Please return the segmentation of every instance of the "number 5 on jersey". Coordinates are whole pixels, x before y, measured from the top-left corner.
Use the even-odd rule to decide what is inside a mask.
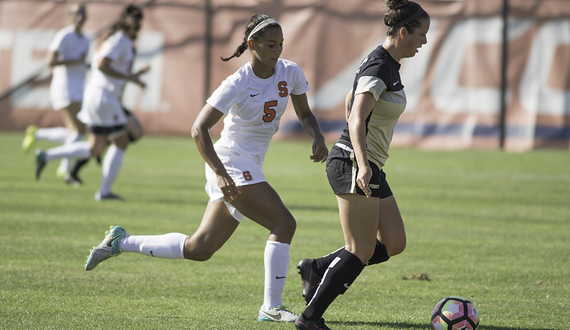
[[[263,122],[270,122],[274,120],[276,115],[276,111],[274,108],[278,103],[277,99],[272,101],[269,101],[265,103],[264,108]]]

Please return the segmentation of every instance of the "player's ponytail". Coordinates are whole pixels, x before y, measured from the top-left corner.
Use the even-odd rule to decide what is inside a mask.
[[[108,38],[118,31],[127,28],[129,23],[126,21],[132,19],[142,21],[143,17],[142,9],[135,5],[128,5],[120,14],[118,20],[112,24],[107,33],[104,39]]]
[[[384,23],[388,28],[387,35],[392,38],[396,37],[400,28],[404,27],[411,33],[420,26],[423,19],[429,19],[429,14],[418,4],[412,1],[406,0],[386,0],[386,6],[388,10],[384,17]]]
[[[271,18],[270,16],[265,14],[259,15],[253,15],[248,22],[246,26],[245,32],[245,36],[242,43],[238,46],[233,55],[227,58],[220,56],[222,61],[228,61],[233,58],[241,56],[248,48],[248,40],[251,39],[255,41],[264,36],[267,29],[275,27],[280,25],[277,23],[270,23],[264,26],[257,31],[250,35],[259,24]]]

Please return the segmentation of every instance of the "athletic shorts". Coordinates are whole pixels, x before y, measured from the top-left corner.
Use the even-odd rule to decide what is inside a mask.
[[[89,126],[96,126],[107,127],[126,124],[127,118],[119,99],[121,95],[117,95],[113,92],[102,87],[90,87],[88,83],[85,92],[81,111],[77,114],[77,118],[82,122]]]
[[[125,132],[126,132],[126,125],[117,125],[115,126],[106,127],[100,126],[89,126],[89,130],[92,134],[99,135],[106,135],[109,140],[111,140],[116,138],[120,136]]]
[[[109,139],[113,139],[123,134],[127,129],[127,125],[117,125],[115,126],[106,127],[102,126],[90,126],[89,129],[90,132],[97,135],[106,135]],[[127,117],[133,116],[129,110],[122,106],[122,109]],[[131,142],[136,140],[129,133],[129,139]]]
[[[215,143],[214,147],[219,158],[223,164],[227,172],[233,180],[236,186],[240,186],[249,185],[266,181],[262,170],[262,166],[265,154],[253,156],[231,141],[224,140],[220,140]],[[217,176],[207,163],[205,164],[207,181],[205,189],[212,202],[224,202],[228,208],[233,217],[239,222],[243,219],[244,215],[240,212],[230,203],[226,201],[217,183]]]
[[[337,143],[331,150],[327,159],[326,168],[328,180],[331,187],[336,195],[349,194],[358,193],[356,194],[365,195],[356,183],[356,179],[358,171],[358,167],[354,157],[354,153],[350,147]],[[393,195],[391,190],[386,180],[386,176],[383,170],[378,167],[375,163],[368,161],[373,173],[369,185],[372,192],[372,197],[377,197],[382,199]]]

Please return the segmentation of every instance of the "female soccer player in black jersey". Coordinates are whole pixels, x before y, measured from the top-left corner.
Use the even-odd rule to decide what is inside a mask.
[[[344,293],[359,275],[365,266],[384,262],[403,251],[406,244],[405,228],[396,201],[385,178],[382,168],[387,158],[394,127],[405,108],[406,99],[399,73],[399,61],[404,58],[413,57],[421,46],[427,43],[426,35],[430,24],[430,17],[419,4],[407,0],[387,0],[388,11],[383,18],[388,28],[386,40],[363,60],[358,68],[351,92],[346,96],[347,126],[331,151],[327,160],[327,173],[330,184],[337,197],[341,223],[345,239],[344,247],[324,257],[317,259],[302,259],[298,266],[303,282],[303,294],[308,305],[295,323],[297,329],[331,329],[325,325],[322,315],[338,295]]]

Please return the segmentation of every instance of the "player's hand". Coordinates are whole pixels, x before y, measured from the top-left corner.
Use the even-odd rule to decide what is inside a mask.
[[[136,75],[139,76],[149,71],[150,70],[150,66],[148,65],[146,65],[137,72]]]
[[[129,76],[129,80],[130,80],[141,87],[144,90],[146,88],[146,84],[140,80],[138,74],[132,74]]]
[[[312,146],[312,150],[313,154],[309,157],[314,161],[312,162],[320,162],[322,163],[326,161],[328,154],[328,149],[324,141],[324,139],[315,139]]]
[[[356,182],[358,186],[364,193],[366,197],[371,197],[372,192],[368,184],[369,184],[370,180],[372,176],[372,171],[370,167],[371,166],[365,165],[367,166],[360,166],[359,164],[357,177]]]
[[[236,199],[241,192],[235,184],[231,177],[222,175],[218,175],[217,178],[218,187],[222,192],[226,201],[231,202]]]

